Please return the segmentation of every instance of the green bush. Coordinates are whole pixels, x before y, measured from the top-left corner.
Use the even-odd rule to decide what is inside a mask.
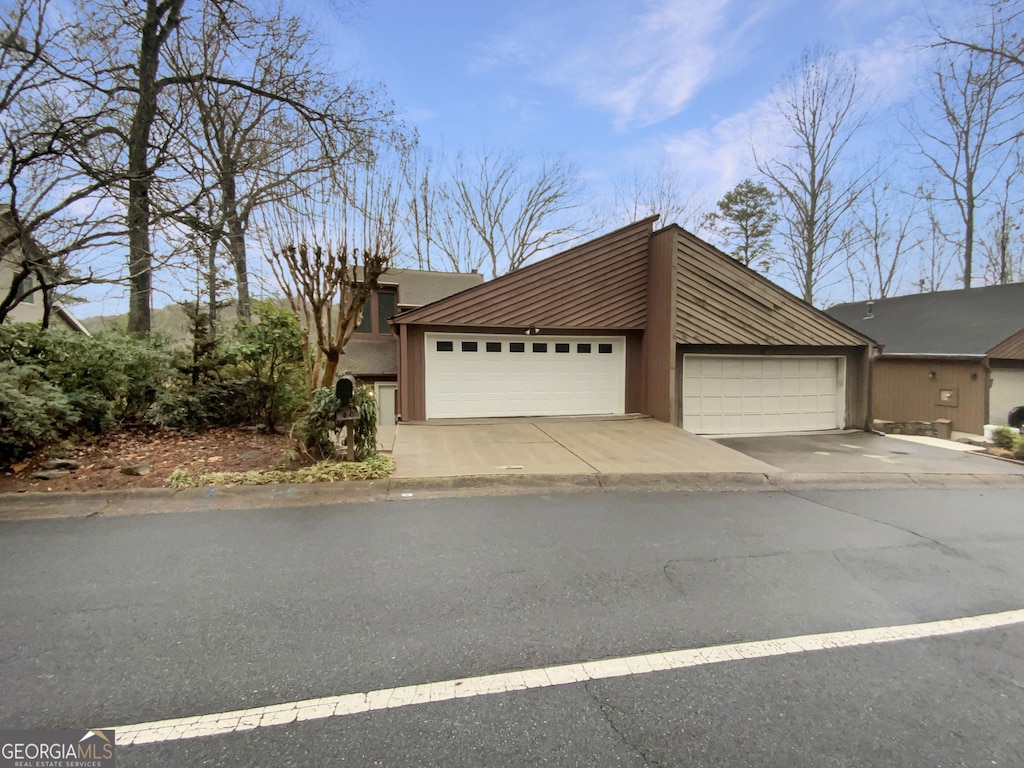
[[[321,388],[315,390],[303,414],[294,424],[292,434],[304,454],[316,460],[331,459],[337,454],[337,447],[330,433],[338,431],[336,416],[339,406],[333,388]],[[354,430],[356,461],[365,461],[377,453],[377,405],[372,384],[358,386],[353,393],[353,405],[357,414]]]
[[[1024,435],[1020,435],[1015,438],[1012,447],[1012,454],[1013,458],[1024,461]]]
[[[186,433],[199,432],[213,426],[231,426],[245,421],[248,414],[246,407],[247,386],[243,381],[204,381],[194,385],[185,383],[169,388],[158,394],[156,400],[147,413],[147,421],[153,425]]]
[[[302,414],[293,424],[291,436],[296,440],[300,451],[311,458],[318,460],[332,459],[336,454],[336,446],[331,436],[331,432],[337,430],[336,415],[339,405],[332,388],[321,388],[314,391]]]
[[[66,394],[69,401],[79,414],[78,430],[96,433],[108,429],[116,423],[144,424],[146,413],[172,375],[172,355],[160,338],[152,337],[140,340],[119,332],[107,332],[89,336],[24,324],[0,327],[0,357],[18,365],[37,365],[41,376]]]
[[[43,377],[40,366],[32,364],[17,365],[9,360],[0,360],[0,467],[5,467],[28,456],[36,450],[59,437],[73,426],[77,420],[78,413],[62,391]]]
[[[247,396],[246,403],[254,420],[262,420],[269,432],[276,432],[277,425],[291,414],[300,399],[303,356],[303,347],[298,322],[293,312],[278,308],[268,301],[257,301],[252,304],[259,321],[254,324],[241,319],[236,330],[238,338],[234,348],[240,370],[244,375]]]
[[[1008,450],[1012,450],[1014,447],[1015,439],[1019,436],[1016,432],[1008,427],[1001,427],[996,428],[993,432],[992,442],[996,447]]]
[[[378,406],[375,397],[373,384],[366,384],[356,388],[353,398],[353,404],[357,410],[358,418],[355,424],[356,461],[364,461],[377,453]]]

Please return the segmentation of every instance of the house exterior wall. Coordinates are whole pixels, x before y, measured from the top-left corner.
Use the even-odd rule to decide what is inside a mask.
[[[662,231],[651,238],[648,258],[647,311],[647,327],[643,340],[643,381],[644,387],[642,405],[637,410],[647,413],[656,419],[670,423],[678,423],[678,404],[675,385],[676,369],[675,343],[673,337],[673,321],[675,314],[675,292],[670,289],[673,279],[676,239],[671,231]]]
[[[882,356],[874,361],[874,376],[872,386],[872,412],[874,418],[892,421],[934,421],[938,419],[951,419],[953,430],[981,435],[987,417],[988,377],[984,360],[908,359]],[[953,403],[940,404],[940,390],[954,391]]]

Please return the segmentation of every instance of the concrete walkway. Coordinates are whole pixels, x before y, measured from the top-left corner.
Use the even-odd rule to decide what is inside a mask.
[[[398,429],[393,453],[397,468],[394,478],[428,478],[507,475],[594,475],[706,473],[766,473],[777,471],[775,467],[714,442],[653,419],[624,417],[597,419],[520,419],[465,421],[457,424],[401,424]]]

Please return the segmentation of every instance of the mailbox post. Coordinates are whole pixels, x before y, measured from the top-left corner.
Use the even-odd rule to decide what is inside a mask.
[[[335,388],[335,396],[339,404],[339,408],[334,416],[337,424],[344,427],[346,435],[346,461],[356,461],[354,428],[358,414],[353,403],[355,388],[355,379],[350,375],[344,375],[337,380]]]

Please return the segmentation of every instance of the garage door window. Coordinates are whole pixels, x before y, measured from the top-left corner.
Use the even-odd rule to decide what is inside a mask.
[[[532,349],[534,353],[545,353],[548,351],[548,347],[547,343],[532,343]]]
[[[502,346],[501,342],[486,342],[486,351],[493,353],[500,353],[502,350]]]
[[[555,353],[570,353],[570,344],[564,343],[556,343],[555,348]]]
[[[591,344],[587,343],[581,343],[577,345],[577,353],[582,354],[589,354],[591,351]]]
[[[478,343],[475,341],[463,341],[461,344],[461,348],[463,352],[478,352]]]
[[[599,354],[612,354],[612,344],[599,344],[599,348],[598,350]]]
[[[509,351],[513,353],[521,353],[525,352],[525,344],[521,342],[511,342],[509,345]]]
[[[453,341],[438,341],[436,344],[437,351],[442,352],[449,352],[453,351]]]

